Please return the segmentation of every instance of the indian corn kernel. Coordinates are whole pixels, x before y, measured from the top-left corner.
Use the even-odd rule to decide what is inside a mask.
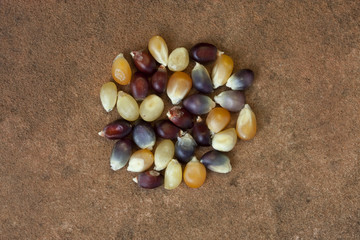
[[[155,120],[160,117],[164,109],[164,103],[162,99],[158,96],[154,94],[153,94],[151,95],[150,95],[144,99],[140,106],[139,112],[142,119],[148,122],[151,122]]]
[[[171,140],[166,139],[160,142],[155,151],[154,158],[154,163],[155,165],[154,170],[159,171],[160,171],[166,168],[168,164],[174,156],[175,149],[174,144]]]
[[[189,63],[189,55],[187,49],[183,47],[181,47],[173,50],[169,56],[168,61],[168,66],[169,70],[174,71],[181,71],[185,70]]]
[[[114,80],[118,83],[122,85],[126,85],[130,83],[132,72],[130,66],[128,62],[124,57],[122,53],[121,53],[114,59],[112,67],[112,75]]]
[[[213,137],[212,142],[212,147],[216,150],[224,152],[228,152],[232,150],[234,147],[237,141],[237,136],[235,128],[231,128],[227,129],[215,134]]]
[[[167,89],[167,94],[170,99],[172,103],[176,105],[179,104],[182,99],[188,94],[192,87],[192,81],[190,77],[187,73],[181,72],[176,72],[171,75],[171,76],[168,82]]]
[[[182,167],[180,163],[175,159],[172,159],[168,165],[165,171],[164,182],[164,188],[170,190],[174,189],[179,186],[182,180]]]
[[[120,116],[126,120],[130,121],[134,121],[138,119],[139,115],[139,108],[138,104],[134,98],[130,95],[122,91],[119,91],[118,94],[117,107],[118,113],[119,111]]]
[[[215,63],[215,65],[212,71],[212,78],[214,89],[224,85],[227,81],[231,74],[233,70],[233,61],[231,57],[227,55],[223,54],[221,54],[217,59]]]
[[[110,112],[115,107],[117,98],[117,88],[114,82],[108,82],[104,84],[103,84],[100,90],[100,98],[103,108],[107,111],[105,112]]]
[[[248,104],[245,104],[244,108],[240,111],[239,116],[237,120],[236,127],[236,131],[239,138],[243,140],[249,140],[253,138],[256,134],[256,118],[254,113]]]
[[[152,152],[150,150],[146,149],[140,149],[132,154],[130,158],[128,166],[127,171],[136,172],[143,172],[150,168],[154,161],[154,156]]]
[[[190,162],[187,163],[184,170],[183,178],[186,185],[191,188],[198,188],[202,186],[205,181],[206,177],[206,169],[204,165],[195,157],[193,157]]]
[[[167,66],[168,62],[168,49],[167,45],[165,41],[162,37],[158,36],[154,36],[149,40],[148,47],[149,51],[156,61],[162,65]]]
[[[230,113],[229,111],[225,109],[220,107],[216,107],[210,111],[206,119],[206,123],[208,127],[213,133],[217,133],[224,129],[229,123],[231,119]]]

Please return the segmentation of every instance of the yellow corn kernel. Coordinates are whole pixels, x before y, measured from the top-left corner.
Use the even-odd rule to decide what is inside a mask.
[[[174,71],[181,71],[185,70],[189,63],[189,55],[187,49],[183,47],[182,47],[174,49],[169,56],[168,62],[168,66],[169,70]]]
[[[147,149],[140,149],[132,154],[130,158],[129,163],[127,170],[133,172],[141,172],[145,171],[150,168],[154,161],[154,157],[151,151]]]
[[[166,139],[162,141],[161,142],[157,147],[155,151],[154,157],[154,161],[155,165],[154,170],[159,171],[160,171],[166,168],[168,164],[174,156],[175,150],[174,144],[171,140],[167,139]]]
[[[171,75],[167,87],[167,94],[173,104],[179,104],[184,97],[188,94],[191,89],[192,85],[192,81],[190,77],[187,73],[181,72],[176,72]]]
[[[187,163],[185,168],[184,171],[183,177],[185,184],[191,188],[198,188],[204,184],[206,177],[206,170],[205,166],[201,163],[199,161],[196,157],[193,157],[192,160]]]
[[[117,109],[121,117],[129,121],[134,121],[138,119],[139,115],[139,108],[138,104],[134,98],[130,95],[122,91],[118,91]]]
[[[237,136],[235,128],[230,128],[228,129],[227,129],[215,134],[212,140],[212,147],[216,150],[224,152],[228,152],[232,150],[234,147],[237,141]]]
[[[164,188],[169,190],[174,189],[179,186],[182,180],[182,169],[181,165],[176,159],[172,159],[168,165],[165,171],[164,182]]]
[[[206,119],[206,123],[208,127],[213,133],[217,133],[224,129],[229,123],[231,119],[231,117],[229,111],[225,109],[220,107],[216,107],[210,111]]]
[[[117,88],[114,82],[108,82],[104,84],[103,84],[100,90],[100,98],[103,108],[107,111],[105,112],[110,112],[114,107],[116,105],[117,95]]]
[[[233,70],[233,61],[231,57],[222,53],[217,59],[215,63],[215,65],[212,71],[212,78],[213,84],[215,89],[226,84],[227,81],[231,74]]]
[[[158,36],[154,36],[149,40],[148,47],[149,51],[156,61],[162,65],[167,66],[168,62],[168,49],[167,45],[165,41],[162,37]]]
[[[146,97],[143,101],[140,106],[140,115],[143,120],[150,122],[155,120],[160,117],[164,109],[164,103],[162,99],[158,96],[154,94]]]
[[[124,57],[122,53],[121,53],[114,59],[112,67],[112,75],[114,80],[118,83],[122,85],[126,85],[130,83],[132,72],[130,66],[128,62]]]
[[[257,130],[256,123],[256,118],[254,113],[248,104],[245,104],[244,108],[240,111],[239,116],[237,120],[236,127],[236,131],[239,138],[243,140],[249,140],[253,138],[256,134],[256,128]]]

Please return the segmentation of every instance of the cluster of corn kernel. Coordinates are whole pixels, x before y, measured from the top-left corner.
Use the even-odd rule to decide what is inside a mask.
[[[148,47],[150,54],[145,51],[132,51],[130,54],[138,71],[132,75],[131,66],[121,53],[113,60],[112,73],[113,79],[120,85],[130,85],[131,94],[118,90],[114,82],[105,83],[101,88],[100,93],[101,103],[107,112],[111,111],[115,106],[122,119],[110,123],[98,134],[104,137],[118,140],[114,145],[110,159],[110,165],[113,171],[121,169],[128,163],[127,171],[140,173],[134,180],[140,186],[144,188],[154,188],[164,184],[165,189],[175,189],[183,180],[190,188],[199,188],[206,180],[206,168],[217,173],[227,173],[231,171],[230,158],[224,153],[232,150],[236,144],[238,138],[245,140],[251,140],[256,135],[256,117],[249,105],[245,103],[244,91],[253,83],[254,73],[248,69],[239,70],[233,74],[233,61],[231,57],[217,50],[214,45],[207,43],[198,43],[190,49],[190,56],[196,63],[190,75],[182,71],[186,69],[189,63],[189,54],[186,48],[177,48],[168,55],[168,48],[163,38],[159,36],[154,36],[149,40]],[[168,119],[159,119],[164,110],[164,100],[160,97],[165,91],[174,106],[168,110],[166,115]],[[196,146],[210,146],[214,149],[204,154],[199,161],[195,156]],[[216,88],[225,85],[232,90],[224,91],[214,97],[215,102],[207,95],[213,92]],[[235,127],[227,128],[231,119],[230,112],[240,112]],[[215,61],[211,76],[204,65]],[[156,136],[162,137],[153,154],[152,151],[156,142]],[[187,97],[193,86],[199,92]],[[174,73],[168,78],[166,67]],[[133,153],[134,142],[139,149]],[[208,114],[205,121],[199,116]],[[152,87],[154,94],[148,94]],[[186,164],[183,171],[181,163]],[[132,137],[127,137],[132,132]],[[177,105],[182,102],[182,106]],[[148,170],[153,166],[153,170]],[[164,170],[164,174],[159,173]]]

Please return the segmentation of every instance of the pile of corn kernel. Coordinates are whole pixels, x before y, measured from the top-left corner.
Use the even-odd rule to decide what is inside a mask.
[[[99,135],[108,139],[117,140],[113,148],[110,159],[111,170],[117,171],[128,164],[127,171],[139,173],[133,180],[142,188],[155,188],[164,184],[165,189],[174,189],[179,186],[182,181],[191,188],[198,188],[203,185],[206,179],[206,168],[211,171],[219,173],[228,173],[232,169],[229,157],[225,154],[234,148],[238,139],[249,140],[256,135],[256,120],[255,115],[249,105],[245,103],[245,96],[243,91],[250,87],[254,78],[253,72],[248,69],[241,69],[233,74],[233,61],[231,57],[218,50],[214,45],[207,43],[199,43],[193,46],[189,51],[183,47],[174,49],[169,56],[167,44],[161,36],[154,36],[149,40],[148,47],[149,53],[145,51],[134,51],[130,53],[137,71],[134,75],[129,64],[121,52],[114,60],[112,67],[112,78],[120,85],[130,85],[130,93],[118,90],[115,82],[107,82],[101,87],[100,94],[101,104],[108,113],[115,107],[122,118],[106,125]],[[164,92],[174,105],[166,112],[167,119],[159,119],[164,111]],[[195,155],[195,151],[198,146],[210,146],[214,149],[207,152],[198,160]],[[215,96],[213,101],[209,96],[215,89],[225,85],[230,89]],[[231,120],[231,112],[239,112],[235,127],[227,128]],[[190,58],[196,62],[191,72],[191,76],[183,71],[188,67]],[[211,76],[204,65],[209,64],[215,62]],[[198,93],[187,96],[193,86]],[[169,79],[167,68],[173,72]],[[152,152],[157,140],[160,136],[156,149]],[[181,164],[185,165],[184,171]],[[135,145],[137,150],[133,152]]]

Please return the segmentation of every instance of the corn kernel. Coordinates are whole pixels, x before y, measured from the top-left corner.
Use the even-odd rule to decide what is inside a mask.
[[[183,72],[176,72],[171,75],[167,87],[167,94],[173,104],[179,104],[182,99],[188,94],[191,89],[192,85],[192,81],[189,75]]]
[[[206,177],[206,170],[205,166],[201,163],[199,161],[196,157],[193,157],[191,161],[187,163],[185,168],[184,171],[183,177],[185,184],[191,188],[198,188],[204,184]]]
[[[215,65],[212,72],[212,78],[213,84],[215,89],[226,84],[227,81],[231,74],[233,70],[233,62],[232,58],[227,55],[223,54],[221,54],[217,59],[215,63]]]
[[[127,171],[136,172],[141,172],[145,171],[150,168],[154,161],[154,157],[151,151],[147,149],[140,149],[132,154],[130,158],[129,163],[127,170]]]
[[[149,41],[148,47],[149,51],[156,61],[162,65],[167,66],[168,60],[168,49],[167,45],[165,41],[162,37],[158,36],[153,36]]]
[[[116,103],[117,97],[117,88],[114,82],[108,82],[104,84],[103,84],[100,90],[100,98],[103,108],[108,112],[112,111]]]
[[[239,116],[237,120],[236,127],[236,131],[239,138],[243,140],[249,140],[253,138],[256,134],[256,118],[254,113],[248,104],[245,104],[244,108],[240,111]]]
[[[234,147],[237,141],[237,137],[235,128],[230,128],[228,129],[227,129],[215,134],[212,140],[212,147],[216,150],[224,152],[227,152],[231,151]]]
[[[122,85],[126,85],[130,83],[132,72],[130,66],[128,62],[124,57],[122,53],[121,53],[114,59],[112,67],[112,75],[114,80],[118,83]]]
[[[168,62],[168,66],[169,70],[174,71],[181,71],[185,70],[189,63],[189,55],[187,49],[183,47],[182,47],[174,49],[169,56]]]
[[[159,171],[160,171],[166,168],[168,164],[174,156],[175,148],[173,142],[170,140],[166,139],[162,141],[161,142],[157,147],[155,151],[154,157],[154,161],[155,165],[154,170]]]
[[[164,188],[170,190],[174,189],[179,186],[182,180],[182,169],[181,165],[176,159],[172,159],[168,165],[165,171],[164,182]]]
[[[154,94],[152,95],[150,95],[144,99],[140,106],[140,115],[143,120],[150,122],[155,120],[160,117],[164,109],[164,103],[162,99],[158,96]]]
[[[135,121],[139,116],[139,108],[138,104],[134,98],[130,95],[122,91],[118,91],[117,109],[121,117],[129,121]]]
[[[229,111],[225,109],[220,107],[216,107],[210,111],[206,119],[206,123],[208,127],[213,133],[217,133],[224,129],[229,123],[231,119],[231,117]]]

